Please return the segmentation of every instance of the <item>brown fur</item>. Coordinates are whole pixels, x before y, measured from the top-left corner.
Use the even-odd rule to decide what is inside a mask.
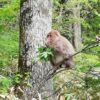
[[[53,48],[54,50],[54,55],[51,59],[51,64],[52,62],[53,66],[60,67],[63,65],[68,68],[71,68],[73,65],[73,60],[72,59],[74,58],[70,57],[70,56],[74,54],[75,52],[73,47],[71,43],[64,37],[56,30],[51,30],[47,35],[47,44],[46,42],[47,47]],[[51,41],[48,41],[50,37]]]

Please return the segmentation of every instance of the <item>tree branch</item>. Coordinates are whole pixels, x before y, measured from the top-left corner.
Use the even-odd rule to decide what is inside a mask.
[[[83,51],[87,50],[88,49],[93,48],[98,46],[99,42],[98,41],[96,42],[92,42],[85,47],[81,50],[77,52],[71,56],[69,57],[72,57],[82,52]]]

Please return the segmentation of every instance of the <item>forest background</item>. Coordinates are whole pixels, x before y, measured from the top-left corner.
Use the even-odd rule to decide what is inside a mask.
[[[80,30],[79,38],[81,38],[81,42],[80,40],[76,42],[80,46],[76,47],[77,44],[73,44],[77,51],[82,49],[83,48],[88,45],[92,45],[96,40],[96,36],[100,36],[100,1],[98,0],[73,0],[73,2],[70,1],[72,0],[68,0],[66,3],[65,1],[67,0],[53,0],[52,17],[52,27],[60,32],[73,43],[73,34],[76,30]],[[9,88],[9,87],[13,86],[13,85],[15,81],[15,74],[18,68],[19,44],[19,24],[20,0],[1,0],[0,3],[0,93],[6,93]],[[91,95],[94,100],[99,100],[100,98],[100,43],[98,43],[98,46],[83,51],[77,55],[75,57],[76,68],[76,72],[73,74],[76,74],[77,78],[81,78],[78,80],[81,80],[85,82],[85,84],[80,86],[80,83],[75,83],[78,85],[73,87],[73,83],[70,87],[66,87],[70,90],[66,92],[64,89],[62,93],[66,99],[66,100],[72,96],[75,98],[75,96],[80,96],[80,98],[83,94],[86,95],[86,93],[87,89],[90,97]],[[59,81],[61,77],[60,78],[59,75],[52,78],[55,82],[54,87],[55,91],[59,86],[61,82],[62,85],[64,82]],[[77,5],[79,4],[81,5],[78,10],[78,14],[77,12],[76,15],[79,14],[78,18],[77,16],[73,16],[76,9],[71,9],[76,5]],[[79,25],[80,26],[73,30],[71,25],[75,23],[78,23]],[[81,73],[83,75],[84,72],[85,76],[86,77],[80,77]],[[88,74],[93,77],[88,77],[87,73]],[[90,72],[94,69],[94,73]],[[73,91],[77,91],[76,95]],[[16,81],[18,81],[17,78]]]

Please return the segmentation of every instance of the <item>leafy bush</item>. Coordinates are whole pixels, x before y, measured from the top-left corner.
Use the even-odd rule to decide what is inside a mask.
[[[8,92],[7,91],[11,85],[11,81],[12,83],[11,79],[6,77],[0,76],[0,93],[4,92]]]
[[[90,69],[91,66],[91,68],[96,67],[100,67],[100,61],[98,56],[96,55],[89,54],[83,53],[82,53],[78,55],[74,58],[75,60],[76,68],[78,71],[85,72],[89,69]]]

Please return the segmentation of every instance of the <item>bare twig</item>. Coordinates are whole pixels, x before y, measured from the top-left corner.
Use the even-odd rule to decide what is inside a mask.
[[[89,44],[81,50],[77,52],[71,56],[69,57],[72,57],[82,52],[83,51],[88,50],[86,49],[90,49],[96,47],[97,47],[99,42],[92,42]]]

